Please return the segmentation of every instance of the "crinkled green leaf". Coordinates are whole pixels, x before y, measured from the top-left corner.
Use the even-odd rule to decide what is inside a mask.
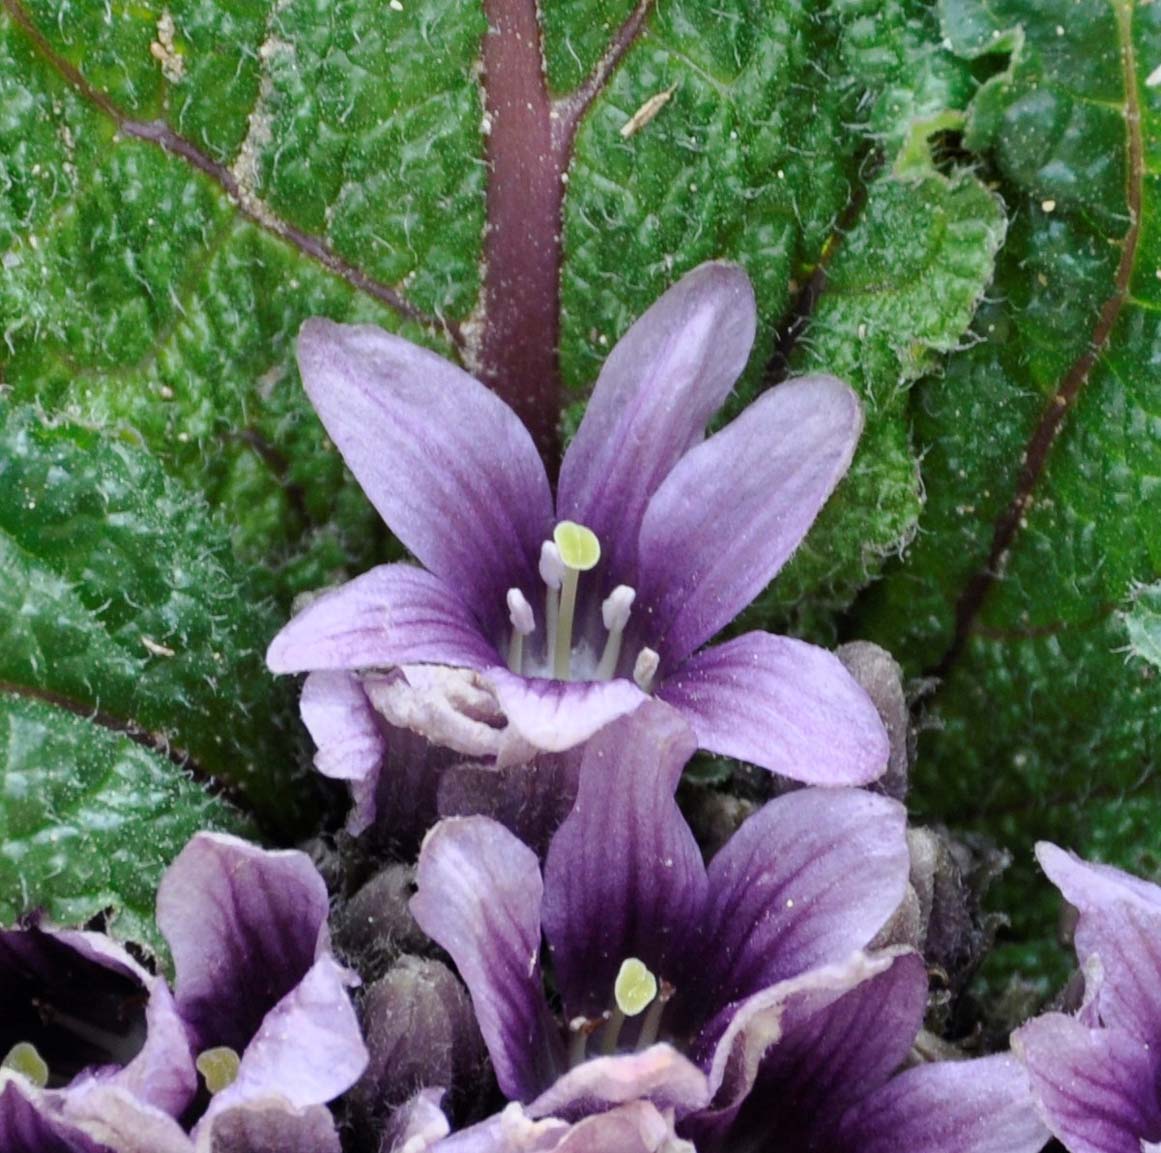
[[[199,773],[234,785],[265,813],[290,817],[294,795],[294,747],[285,730],[290,694],[264,673],[262,653],[280,618],[270,603],[259,599],[230,552],[228,535],[197,494],[162,473],[134,434],[103,432],[64,421],[49,421],[33,409],[0,405],[0,690],[65,702],[78,715],[98,714],[109,724],[145,735],[154,746],[187,756]]]
[[[100,915],[116,936],[160,945],[153,923],[156,885],[163,870],[199,828],[253,835],[252,826],[166,758],[116,730],[48,703],[0,691],[0,923],[7,924],[26,913],[42,912],[61,924],[82,924]]]
[[[921,748],[918,802],[947,821],[974,823],[1010,845],[1017,857],[1006,900],[1017,920],[1015,940],[1048,935],[1058,901],[1033,873],[1031,842],[1044,836],[1149,874],[1161,859],[1161,828],[1157,821],[1161,686],[1155,666],[1132,655],[1147,636],[1153,602],[1139,590],[1161,575],[1161,378],[1156,367],[1161,338],[1161,278],[1155,224],[1161,91],[1146,81],[1161,58],[1161,11],[1125,0],[1079,6],[1067,0],[944,0],[944,29],[953,50],[994,70],[969,109],[965,142],[988,156],[1014,221],[998,265],[992,303],[980,313],[970,345],[952,357],[946,375],[919,388],[914,414],[928,500],[919,534],[904,563],[869,597],[863,621],[916,672],[940,674]]]

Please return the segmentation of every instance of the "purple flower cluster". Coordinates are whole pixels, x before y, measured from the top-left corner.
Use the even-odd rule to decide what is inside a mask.
[[[163,877],[157,921],[173,955],[174,989],[103,936],[29,924],[0,935],[0,1151],[28,1153],[338,1153],[343,1141],[328,1104],[351,1088],[348,1132],[376,1153],[1036,1153],[1055,1133],[1073,1153],[1148,1153],[1161,1143],[1161,889],[1042,845],[1040,861],[1080,914],[1076,937],[1087,993],[1077,1015],[1049,1014],[1021,1027],[1008,1054],[935,1061],[922,1033],[930,999],[919,922],[928,919],[901,800],[906,772],[905,704],[884,660],[859,650],[869,694],[833,653],[763,631],[708,644],[765,586],[792,554],[851,462],[863,415],[849,387],[823,375],[779,384],[713,436],[705,430],[747,362],[756,324],[753,292],[737,267],[709,263],[689,274],[647,311],[609,355],[553,492],[529,435],[499,398],[441,358],[376,329],[308,321],[298,345],[304,383],[329,434],[389,527],[419,562],[384,565],[316,598],[275,637],[267,657],[274,672],[308,672],[301,704],[323,774],[350,782],[354,804],[346,830],[395,853],[348,920],[382,924],[416,950],[363,992],[363,1038],[349,994],[358,979],[331,956],[326,885],[303,853],[263,851],[226,836],[198,835]],[[684,767],[699,749],[745,760],[785,779],[778,794],[734,823],[708,862],[676,798]],[[486,1049],[496,1084],[487,1108],[464,1112],[454,1082]],[[372,898],[400,893],[417,850],[413,897],[380,912]],[[429,953],[439,946],[460,975]]]

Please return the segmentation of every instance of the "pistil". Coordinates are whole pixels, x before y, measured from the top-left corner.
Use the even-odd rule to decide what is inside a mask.
[[[0,1063],[0,1068],[9,1069],[22,1076],[38,1088],[44,1088],[48,1085],[49,1071],[47,1064],[33,1044],[26,1042],[17,1042],[8,1052]]]
[[[600,544],[595,534],[585,526],[569,521],[562,521],[554,528],[553,539],[564,567],[552,665],[554,679],[569,680],[571,675],[572,633],[579,575],[594,568],[600,560]]]
[[[615,1008],[611,1014],[602,1038],[602,1054],[609,1055],[615,1051],[625,1019],[641,1014],[654,1000],[658,991],[658,981],[643,962],[636,958],[627,958],[621,965],[614,983]]]
[[[198,1071],[202,1076],[206,1086],[211,1095],[215,1095],[234,1083],[238,1075],[241,1060],[235,1050],[225,1046],[206,1049],[197,1058],[195,1064]]]

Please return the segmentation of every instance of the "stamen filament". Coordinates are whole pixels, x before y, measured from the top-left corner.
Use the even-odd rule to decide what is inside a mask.
[[[632,605],[635,599],[635,590],[626,585],[618,585],[602,604],[602,619],[608,633],[603,653],[595,673],[595,679],[599,681],[607,681],[614,675],[620,655],[624,630],[628,622]]]
[[[640,650],[635,662],[633,672],[633,679],[643,692],[647,693],[651,691],[654,679],[659,667],[659,654],[646,646]]]
[[[664,1008],[672,997],[675,991],[674,987],[662,979],[659,993],[650,1005],[646,1013],[638,1039],[636,1049],[640,1051],[649,1047],[657,1041]]]
[[[508,665],[512,673],[521,674],[523,667],[523,639],[534,631],[535,625],[532,609],[522,592],[517,588],[510,588],[507,594],[507,603],[512,630],[509,640]]]
[[[513,629],[509,639],[508,656],[508,666],[511,672],[518,675],[522,674],[523,662],[523,636],[518,630]]]
[[[602,1037],[601,1046],[602,1055],[608,1056],[614,1053],[626,1018],[625,1013],[619,1008],[615,1008],[612,1012],[605,1027]]]
[[[545,613],[546,659],[548,667],[555,667],[556,634],[558,625],[559,599],[559,591],[564,578],[565,567],[559,551],[554,541],[546,541],[542,544],[539,565],[539,573],[546,586]]]

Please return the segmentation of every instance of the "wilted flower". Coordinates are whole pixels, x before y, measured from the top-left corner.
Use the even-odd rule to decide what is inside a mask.
[[[722,431],[703,441],[705,429],[746,364],[755,331],[755,300],[742,270],[709,263],[687,275],[640,318],[607,358],[578,433],[565,455],[555,500],[529,433],[502,401],[447,360],[378,329],[311,320],[301,330],[298,353],[304,384],[331,438],[389,527],[423,565],[383,565],[316,599],[275,638],[267,657],[274,672],[403,670],[398,677],[363,677],[365,696],[385,717],[462,752],[512,762],[535,750],[567,750],[654,695],[678,708],[693,725],[702,748],[741,758],[796,779],[825,784],[866,783],[884,770],[887,738],[871,702],[833,655],[797,640],[755,631],[707,650],[700,647],[735,617],[783,566],[849,465],[863,421],[858,399],[845,384],[824,375],[793,380],[768,391]],[[363,758],[370,756],[363,708],[349,695],[350,720]]]
[[[1027,1066],[1041,1111],[1050,1129],[1071,1153],[1149,1153],[1161,1140],[1161,888],[1111,867],[1087,862],[1046,842],[1037,845],[1037,858],[1051,880],[1079,913],[1074,942],[1084,975],[1085,1001],[1077,1016],[1050,1012],[1022,1026],[1013,1035],[1012,1044]]]

